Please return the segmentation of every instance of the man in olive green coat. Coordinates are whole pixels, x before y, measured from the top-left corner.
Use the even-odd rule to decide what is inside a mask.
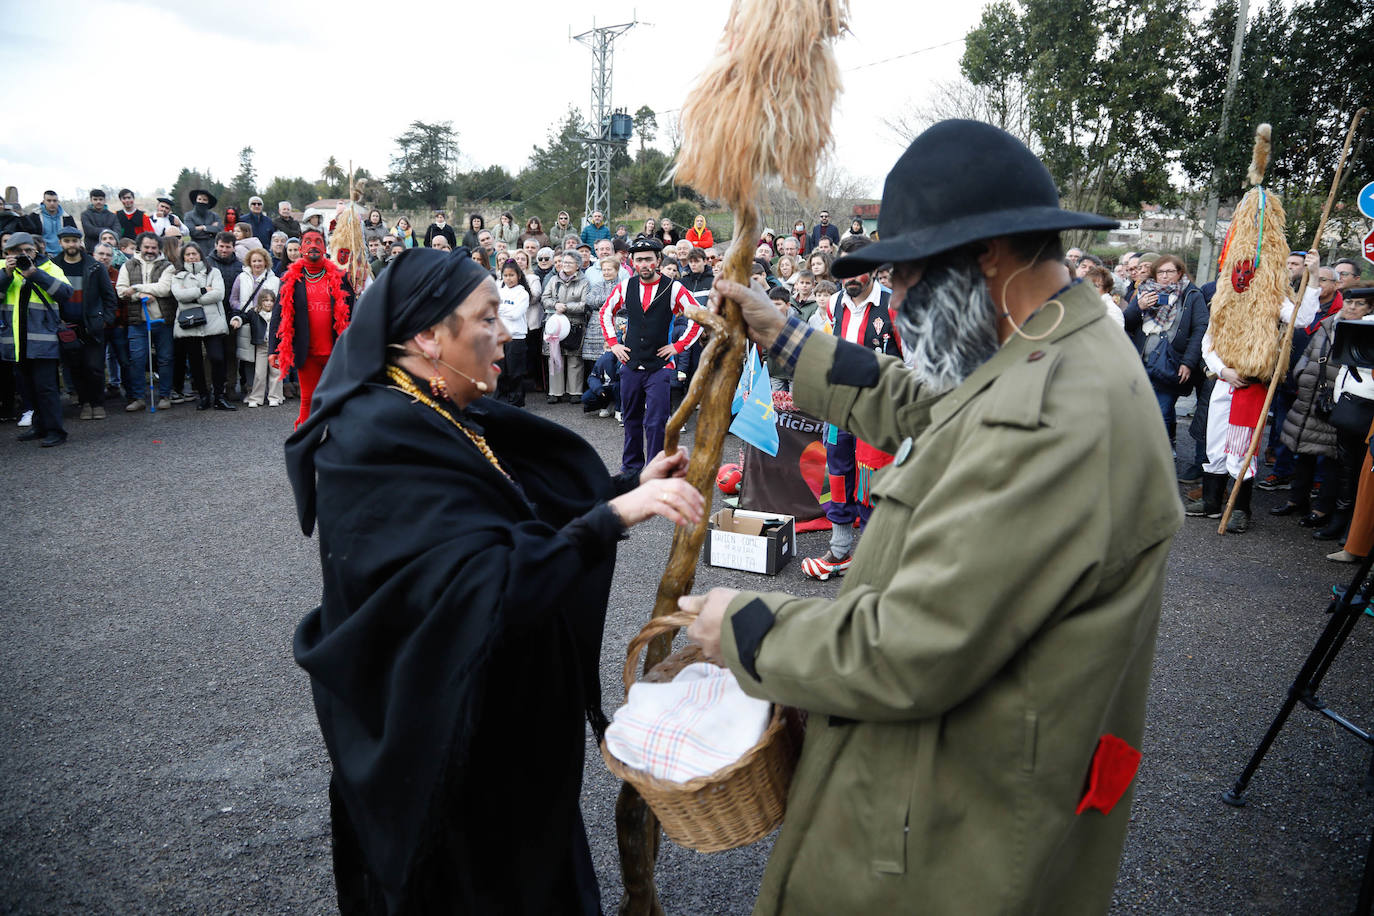
[[[1169,546],[1183,518],[1169,450],[1139,357],[1104,314],[1092,287],[1073,281],[1062,260],[1059,230],[1115,225],[1099,217],[1061,210],[1049,172],[1017,140],[989,125],[957,121],[938,124],[917,139],[887,179],[878,242],[835,263],[837,276],[857,275],[891,261],[898,330],[916,356],[915,368],[782,317],[756,290],[720,282],[712,296],[740,300],[753,337],[795,368],[794,398],[800,407],[897,456],[874,484],[875,512],[835,601],[719,589],[681,601],[700,615],[688,633],[732,669],[747,693],[810,711],[804,751],[791,789],[786,819],[766,872],[755,913],[1054,913],[1101,913],[1109,906],[1127,823]]]

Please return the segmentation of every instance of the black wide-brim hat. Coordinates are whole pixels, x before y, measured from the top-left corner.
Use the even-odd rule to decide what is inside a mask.
[[[855,276],[883,264],[920,260],[978,240],[1030,232],[1118,228],[1117,220],[1059,208],[1059,193],[1047,168],[1021,141],[1000,128],[973,120],[946,120],[933,125],[914,140],[886,177],[878,227],[879,241],[835,260],[830,272],[839,279]]]
[[[196,201],[196,197],[201,194],[206,194],[209,198],[208,207],[212,208],[217,206],[217,197],[211,192],[206,189],[200,188],[189,190],[188,194],[190,205],[194,208]]]

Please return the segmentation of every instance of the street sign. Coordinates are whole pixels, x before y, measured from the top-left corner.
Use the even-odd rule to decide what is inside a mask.
[[[1359,193],[1358,200],[1358,208],[1363,215],[1374,220],[1374,180],[1364,186]]]
[[[1363,239],[1362,244],[1363,256],[1369,262],[1374,263],[1374,230],[1371,230]]]

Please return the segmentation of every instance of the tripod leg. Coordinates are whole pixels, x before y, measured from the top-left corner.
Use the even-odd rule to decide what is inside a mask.
[[[1358,608],[1352,612],[1351,603],[1360,584],[1364,582],[1374,564],[1374,551],[1362,563],[1345,594],[1340,599],[1336,608],[1289,689],[1279,712],[1232,788],[1222,795],[1224,803],[1237,807],[1245,805],[1244,795],[1251,779],[1279,734],[1299,699],[1311,695],[1334,655],[1348,634],[1355,618],[1361,612]]]

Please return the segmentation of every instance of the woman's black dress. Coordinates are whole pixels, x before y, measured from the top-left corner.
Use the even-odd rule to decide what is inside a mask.
[[[464,419],[481,432],[515,482],[504,477],[451,422],[404,393],[378,382],[365,385],[330,420],[313,454],[324,602],[301,622],[295,637],[295,658],[310,674],[314,700],[334,770],[330,790],[340,908],[347,913],[600,913],[599,898],[578,804],[584,753],[584,717],[600,732],[606,722],[599,708],[598,656],[617,543],[624,527],[604,501],[635,482],[611,477],[589,444],[557,425],[485,398],[472,405]]]

